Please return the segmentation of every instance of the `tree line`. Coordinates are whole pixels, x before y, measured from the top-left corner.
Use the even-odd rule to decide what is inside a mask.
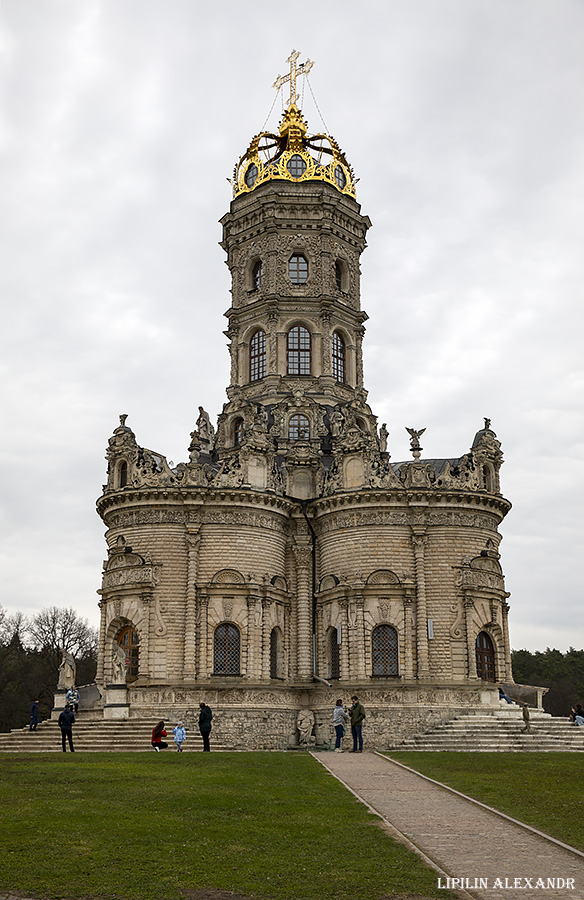
[[[10,615],[0,605],[0,732],[28,724],[30,705],[33,699],[40,699],[40,720],[49,718],[53,705],[53,695],[57,686],[59,670],[63,648],[74,655],[76,661],[77,685],[92,683],[95,679],[97,661],[98,631],[90,627],[86,619],[81,618],[74,609],[52,607],[41,610],[37,615],[27,617],[20,613]]]
[[[28,723],[30,702],[34,699],[40,699],[40,718],[44,719],[50,717],[63,649],[73,654],[76,660],[78,685],[93,683],[95,678],[97,661],[98,633],[71,608],[50,607],[29,618],[20,613],[10,615],[0,605],[0,731],[5,732]],[[584,702],[584,651],[571,648],[565,653],[548,647],[545,651],[512,650],[513,675],[518,684],[545,686],[551,688],[543,699],[544,709],[555,716],[567,716],[575,703]]]
[[[514,678],[517,683],[549,687],[549,692],[543,696],[543,705],[545,710],[555,716],[567,716],[576,703],[584,703],[584,651],[571,648],[565,653],[555,649],[548,648],[544,651],[512,650],[512,665]]]

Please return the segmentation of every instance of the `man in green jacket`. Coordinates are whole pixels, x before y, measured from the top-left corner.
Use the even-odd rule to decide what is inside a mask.
[[[359,702],[358,698],[355,694],[352,698],[352,705],[349,711],[351,725],[351,729],[353,741],[353,748],[350,752],[363,752],[362,723],[366,716],[363,705]]]

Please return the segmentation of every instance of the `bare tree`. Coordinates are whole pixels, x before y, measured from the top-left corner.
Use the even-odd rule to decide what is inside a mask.
[[[31,619],[27,628],[27,633],[32,647],[49,656],[57,670],[61,657],[62,650],[70,651],[76,659],[96,656],[97,647],[97,630],[90,627],[87,620],[80,617],[73,608],[64,608],[50,607],[43,610]]]

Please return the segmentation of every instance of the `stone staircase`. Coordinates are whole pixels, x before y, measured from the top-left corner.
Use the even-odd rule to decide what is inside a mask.
[[[531,734],[522,734],[523,722],[521,709],[514,706],[489,715],[469,714],[439,724],[427,733],[414,736],[387,749],[441,752],[442,751],[503,752],[584,752],[584,727],[573,726],[567,718],[554,717],[540,710],[530,709]]]
[[[151,746],[151,731],[159,719],[105,720],[97,714],[89,711],[79,713],[73,728],[73,737],[75,752],[154,752]],[[6,733],[0,734],[0,753],[39,753],[62,752],[61,741],[61,733],[56,720],[49,719],[40,723],[36,732],[30,732],[28,726]],[[192,729],[187,732],[187,740],[183,746],[184,752],[197,752],[203,750],[203,743],[199,732]],[[172,734],[173,725],[167,725],[168,736],[166,740],[169,745],[167,752],[176,752]],[[232,749],[226,745],[214,742],[211,733],[211,749],[216,751]]]

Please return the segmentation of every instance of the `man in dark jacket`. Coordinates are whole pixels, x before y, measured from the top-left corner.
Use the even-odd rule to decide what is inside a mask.
[[[359,702],[358,698],[355,694],[352,698],[352,705],[349,710],[353,743],[353,749],[349,752],[362,752],[363,748],[362,727],[362,723],[366,716],[363,705]]]
[[[35,699],[31,704],[30,711],[30,722],[29,731],[36,731],[39,720],[39,700]]]
[[[66,752],[66,740],[68,740],[70,751],[74,752],[72,733],[72,727],[75,722],[74,714],[67,704],[59,716],[58,724],[61,729],[62,741],[62,748],[63,752]]]
[[[199,729],[203,739],[203,750],[209,752],[210,750],[209,739],[211,728],[211,722],[213,715],[210,707],[203,702],[200,703]]]

